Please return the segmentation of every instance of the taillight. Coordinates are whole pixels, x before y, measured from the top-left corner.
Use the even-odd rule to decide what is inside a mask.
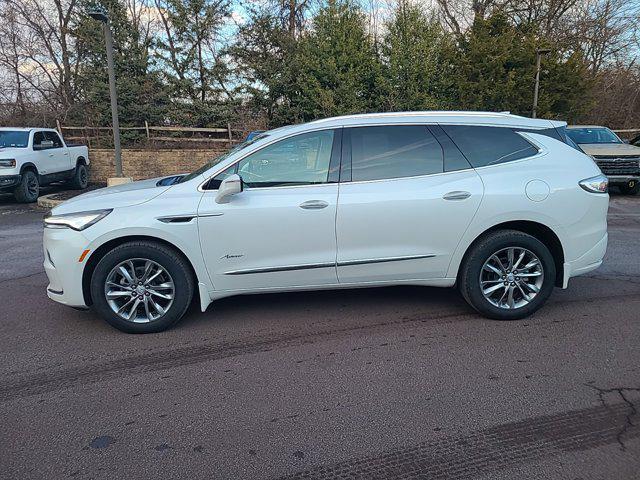
[[[586,179],[579,182],[580,187],[586,191],[591,193],[595,193],[606,194],[608,191],[609,182],[607,177],[601,174],[597,176]]]

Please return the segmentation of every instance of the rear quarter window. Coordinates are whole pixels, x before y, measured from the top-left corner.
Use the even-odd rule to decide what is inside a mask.
[[[475,126],[447,125],[440,125],[462,152],[472,166],[476,168],[480,167],[505,163],[529,157],[537,154],[539,150],[511,128],[503,127]]]

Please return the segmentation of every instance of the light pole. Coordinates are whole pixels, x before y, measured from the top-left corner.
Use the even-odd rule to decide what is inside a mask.
[[[120,136],[117,101],[117,97],[113,51],[113,38],[109,19],[105,11],[101,9],[96,9],[86,12],[90,17],[101,22],[105,36],[110,97],[113,132],[114,149],[115,157],[115,172],[117,178],[123,178],[121,153]],[[122,183],[116,181],[115,183]]]
[[[539,85],[540,74],[541,66],[541,59],[542,55],[546,55],[552,51],[549,49],[536,49],[536,71],[534,92],[534,96],[532,114],[532,118],[536,118],[538,101]]]

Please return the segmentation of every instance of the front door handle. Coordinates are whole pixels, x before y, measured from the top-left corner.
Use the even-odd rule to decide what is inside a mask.
[[[324,201],[318,200],[311,200],[303,202],[299,206],[303,209],[322,209],[327,207],[328,203]]]
[[[452,191],[443,195],[443,199],[448,200],[463,200],[469,198],[471,195],[471,193],[466,191]]]

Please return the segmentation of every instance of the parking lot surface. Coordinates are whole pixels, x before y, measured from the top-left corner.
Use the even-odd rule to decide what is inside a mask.
[[[571,280],[567,290],[556,289],[547,305],[531,318],[513,323],[483,320],[467,306],[455,290],[404,287],[237,297],[216,301],[204,314],[194,309],[175,329],[160,334],[137,336],[117,332],[91,312],[75,311],[47,300],[41,246],[43,211],[0,195],[0,479],[126,478],[243,479],[302,478],[635,479],[640,467],[640,198],[613,195],[609,218],[610,243],[604,266],[591,274]]]

